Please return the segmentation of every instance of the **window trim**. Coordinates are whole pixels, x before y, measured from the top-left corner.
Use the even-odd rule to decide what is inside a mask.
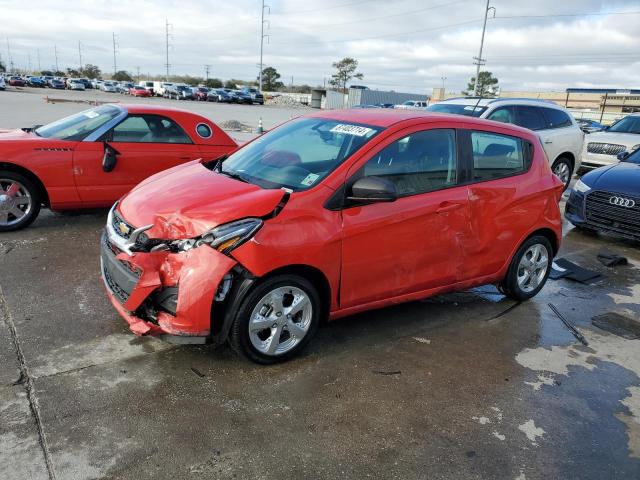
[[[469,185],[501,180],[523,175],[529,173],[532,167],[535,154],[535,146],[528,139],[514,135],[506,134],[489,130],[469,129],[460,129],[459,134],[461,142],[465,144],[465,157],[463,158],[466,168],[466,176],[464,185]],[[523,161],[525,166],[524,170],[500,177],[478,180],[474,179],[473,174],[474,167],[473,146],[471,135],[473,132],[496,135],[513,138],[519,140],[522,144]]]
[[[213,135],[213,129],[207,124],[203,122],[200,122],[196,125],[195,129],[196,133],[200,138],[207,139],[211,138]],[[209,130],[209,135],[205,136],[201,135],[199,131],[198,130],[200,126],[204,126],[208,128]]]
[[[133,114],[129,113],[120,121],[114,125],[98,139],[102,141],[117,143],[128,143],[145,145],[194,145],[195,143],[192,138],[177,121],[170,117],[163,115],[153,113],[149,114]],[[159,118],[160,120],[165,119],[169,120],[179,128],[185,137],[189,139],[189,142],[117,142],[113,141],[113,133],[115,128],[126,121],[128,119],[134,117],[150,117],[150,116]]]
[[[462,149],[459,134],[460,129],[453,127],[444,127],[430,128],[409,128],[396,133],[392,140],[386,143],[379,148],[375,148],[366,155],[362,164],[354,173],[350,175],[336,192],[325,203],[325,208],[336,211],[356,207],[370,205],[378,203],[373,201],[353,202],[347,200],[347,195],[354,183],[361,178],[364,178],[363,173],[365,167],[369,161],[392,144],[401,140],[407,137],[421,132],[439,130],[448,130],[453,132],[456,157],[456,183],[436,189],[422,192],[410,193],[396,196],[398,200],[404,198],[420,195],[427,195],[436,192],[458,187],[465,184],[460,179],[466,180],[468,174],[463,167],[464,161],[462,156],[464,153]],[[420,127],[425,127],[425,125],[420,125]]]

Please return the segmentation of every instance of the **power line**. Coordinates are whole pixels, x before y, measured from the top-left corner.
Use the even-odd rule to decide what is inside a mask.
[[[584,13],[562,14],[555,14],[533,15],[521,15],[501,16],[497,16],[493,19],[509,19],[532,18],[544,18],[567,17],[599,16],[620,15],[635,15],[640,14],[640,11],[631,11],[627,12],[602,12]]]
[[[286,14],[291,14],[308,13],[339,8],[345,8],[343,7],[353,6],[366,3],[370,3],[370,0],[362,0],[360,1],[352,2],[344,4],[337,5],[317,8],[306,10],[291,11]]]

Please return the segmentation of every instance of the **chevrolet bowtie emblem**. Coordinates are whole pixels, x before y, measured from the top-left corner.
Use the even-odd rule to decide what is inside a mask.
[[[123,222],[119,222],[118,225],[119,232],[123,235],[128,235],[130,232],[130,228]]]

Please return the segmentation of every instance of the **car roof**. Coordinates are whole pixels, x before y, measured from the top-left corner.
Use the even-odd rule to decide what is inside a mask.
[[[201,116],[200,114],[182,109],[177,108],[152,105],[136,104],[110,104],[125,109],[130,113],[135,114],[160,114],[164,112],[170,112],[194,115],[197,116]]]
[[[431,122],[442,121],[443,119],[452,120],[469,125],[485,126],[489,125],[511,130],[520,134],[524,133],[530,136],[532,131],[515,125],[467,116],[463,116],[445,113],[439,113],[420,110],[394,109],[373,108],[329,110],[311,114],[308,117],[317,118],[324,118],[334,120],[357,123],[379,127],[386,128],[399,123],[414,120],[422,120],[426,122]]]
[[[476,105],[482,107],[488,107],[489,105],[500,104],[512,104],[538,106],[544,106],[563,110],[565,108],[550,100],[531,98],[506,97],[502,98],[490,98],[468,97],[459,97],[444,100],[438,103],[443,103],[463,105]]]

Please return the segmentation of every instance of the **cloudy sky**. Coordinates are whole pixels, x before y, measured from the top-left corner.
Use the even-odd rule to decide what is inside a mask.
[[[209,64],[211,77],[250,79],[258,74],[261,0],[236,0],[232,2],[181,0],[119,0],[79,2],[32,0],[28,3],[0,0],[0,53],[5,63],[9,58],[6,36],[13,61],[18,68],[36,67],[49,68],[55,64],[54,44],[58,52],[59,67],[78,67],[78,42],[82,43],[82,61],[99,65],[106,73],[113,70],[112,31],[117,35],[117,67],[129,71],[155,74],[165,71],[165,17],[170,22],[170,73],[204,75],[205,64]],[[441,85],[444,76],[447,91],[460,91],[475,72],[472,57],[478,54],[486,0],[313,0],[268,0],[264,63],[277,69],[287,83],[319,85],[332,74],[331,63],[346,56],[357,58],[365,78],[361,83],[376,88],[419,93]],[[552,0],[490,0],[496,11],[496,19],[489,19],[483,56],[505,90],[544,90],[594,86],[640,88],[640,1]]]

